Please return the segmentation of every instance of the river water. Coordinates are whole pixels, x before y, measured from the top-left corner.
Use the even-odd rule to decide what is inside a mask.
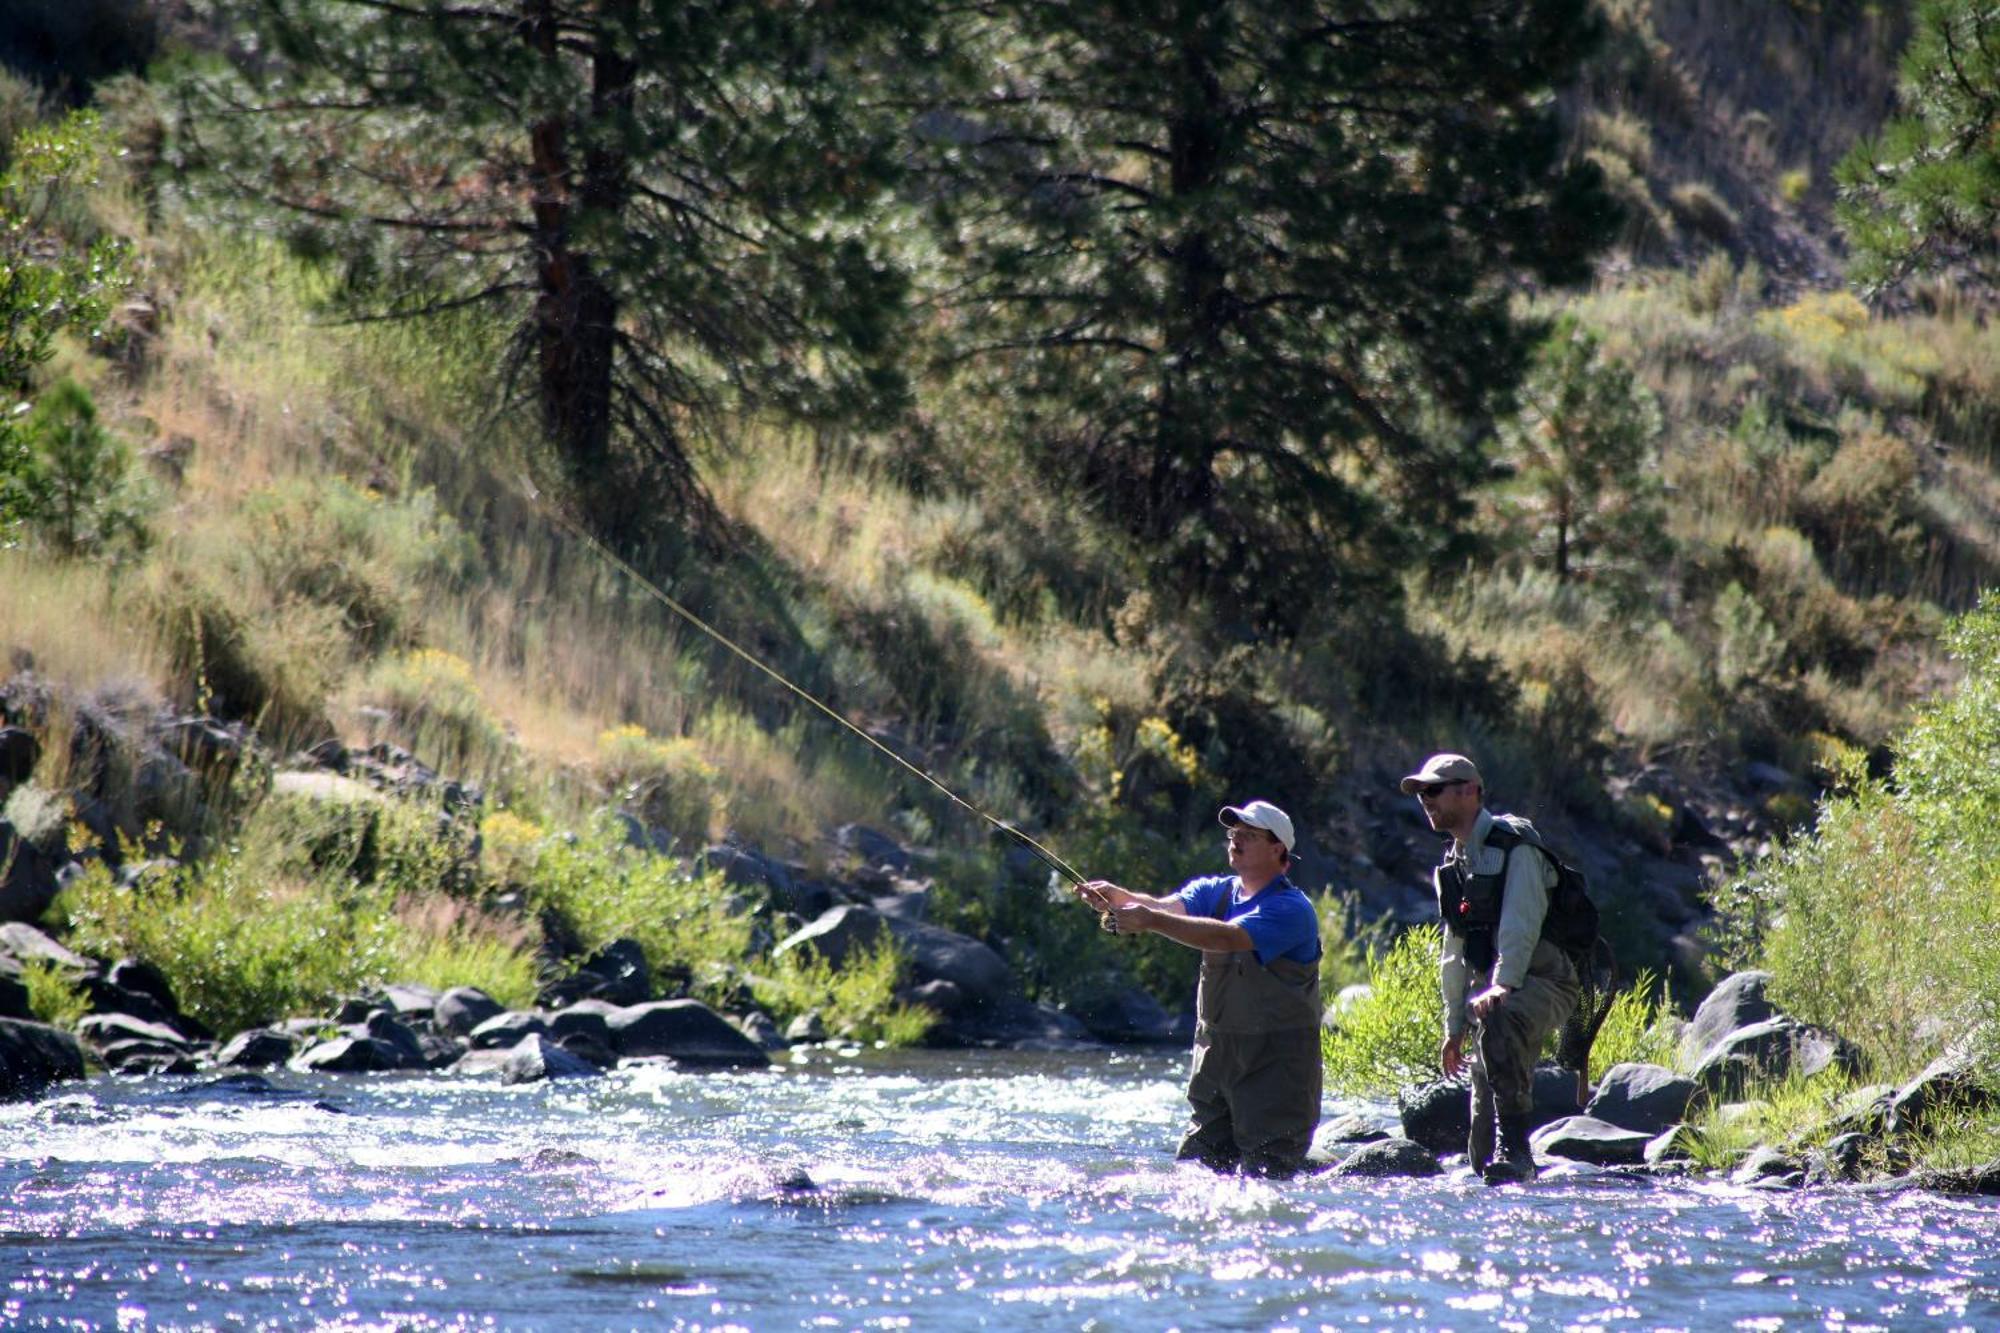
[[[515,1087],[471,1078],[271,1075],[276,1093],[220,1087],[210,1078],[97,1078],[0,1112],[0,1325],[71,1328],[1074,1328],[1083,1329],[2000,1328],[2000,1203],[1916,1193],[1773,1192],[1559,1166],[1532,1188],[1489,1192],[1463,1171],[1423,1181],[1243,1181],[1172,1163],[1184,1057],[1161,1053],[846,1052],[815,1048],[759,1074],[696,1074],[630,1066],[601,1080]]]

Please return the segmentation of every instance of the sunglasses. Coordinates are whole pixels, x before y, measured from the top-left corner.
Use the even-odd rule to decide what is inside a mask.
[[[1434,799],[1447,789],[1465,785],[1465,780],[1452,780],[1441,782],[1421,785],[1414,790],[1421,798]]]

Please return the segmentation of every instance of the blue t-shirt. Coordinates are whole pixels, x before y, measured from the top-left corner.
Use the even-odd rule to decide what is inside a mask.
[[[1241,880],[1232,874],[1195,878],[1182,887],[1178,894],[1189,916],[1223,920],[1242,927],[1250,936],[1260,965],[1282,957],[1304,964],[1316,962],[1322,954],[1316,913],[1309,899],[1283,875],[1272,881],[1253,897],[1241,898]]]

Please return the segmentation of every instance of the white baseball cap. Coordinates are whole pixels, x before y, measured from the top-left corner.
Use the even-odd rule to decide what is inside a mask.
[[[1243,825],[1265,830],[1277,837],[1288,853],[1294,849],[1295,835],[1291,819],[1283,810],[1264,800],[1254,800],[1242,806],[1225,806],[1218,813],[1218,822],[1227,827]]]

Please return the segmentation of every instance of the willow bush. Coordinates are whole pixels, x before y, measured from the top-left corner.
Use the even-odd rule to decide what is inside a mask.
[[[1826,1025],[1859,1042],[1882,1078],[1910,1073],[1968,1030],[1991,1033],[2000,1017],[2000,972],[1991,963],[2000,948],[2000,903],[1991,890],[2000,880],[2000,774],[1992,759],[2000,750],[2000,594],[1988,594],[1976,609],[1953,622],[1945,645],[1964,673],[1956,691],[1925,706],[1896,742],[1894,768],[1886,780],[1871,777],[1856,763],[1844,774],[1845,793],[1823,803],[1810,836],[1798,838],[1713,895],[1724,962],[1770,969],[1773,1000],[1801,1019]]]

